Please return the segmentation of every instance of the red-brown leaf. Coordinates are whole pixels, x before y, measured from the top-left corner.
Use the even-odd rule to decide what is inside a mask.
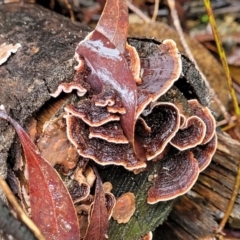
[[[20,125],[14,120],[8,116],[5,112],[0,110],[0,118],[4,119],[10,122],[16,131],[21,142],[25,155],[28,174],[31,211],[32,218],[45,237],[50,240],[75,240],[80,239],[80,234],[78,220],[72,200],[67,190],[58,174],[46,160],[42,158],[36,146],[32,142],[29,137]]]
[[[125,48],[127,36],[129,22],[128,21],[128,8],[125,0],[107,0],[105,4],[105,6],[100,19],[96,27],[96,30],[100,32],[104,35],[117,47],[121,54],[125,53]]]
[[[84,240],[104,240],[108,238],[107,233],[109,224],[108,219],[108,212],[106,206],[106,200],[105,195],[100,177],[96,171],[97,170],[94,170],[97,178],[96,179],[94,202],[91,216],[90,221]]]
[[[95,81],[93,81],[92,86],[96,85],[97,80],[98,81],[97,85],[110,86],[118,93],[121,99],[123,106],[126,110],[126,114],[121,115],[120,117],[123,130],[130,143],[134,143],[134,137],[135,119],[137,100],[137,87],[134,79],[127,62],[125,58],[115,46],[112,42],[109,42],[108,38],[99,31],[96,30],[89,34],[87,38],[79,44],[76,50],[77,54],[83,56],[88,66],[90,67],[92,76],[96,76]]]

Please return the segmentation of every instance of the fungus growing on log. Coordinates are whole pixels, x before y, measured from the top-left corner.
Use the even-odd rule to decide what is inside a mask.
[[[108,218],[109,220],[112,216],[114,207],[115,207],[116,201],[115,197],[112,193],[108,192],[105,192],[106,204],[106,206],[108,214]]]
[[[8,44],[4,43],[0,45],[0,66],[5,62],[6,62],[9,57],[10,57],[11,53],[16,53],[19,47],[21,47],[21,45],[22,44],[18,43],[14,45],[12,44]]]
[[[147,201],[151,204],[157,203],[159,201],[164,201],[172,199],[185,193],[190,190],[193,185],[198,178],[199,170],[198,163],[193,154],[189,151],[185,151],[178,154],[172,156],[168,156],[163,159],[158,163],[161,164],[161,171],[157,173],[157,177],[154,182],[153,186],[149,189],[148,193],[148,197]]]
[[[136,129],[136,136],[141,143],[145,151],[147,160],[150,160],[156,156],[163,152],[164,148],[176,133],[178,131],[180,123],[180,116],[177,108],[173,104],[169,103],[156,103],[147,114],[143,118],[145,122],[151,129],[150,133],[146,131],[142,124],[137,124]]]
[[[119,223],[127,223],[130,219],[131,217],[134,213],[136,209],[135,202],[135,197],[133,193],[129,192],[122,194],[116,201],[116,204],[113,210],[113,212],[112,217]]]
[[[213,156],[216,150],[217,146],[217,138],[215,133],[211,140],[204,145],[199,145],[195,148],[192,151],[194,155],[194,156],[197,160],[199,165],[199,168],[200,172],[204,170],[210,163]]]
[[[192,148],[202,143],[206,133],[206,127],[204,123],[200,118],[196,116],[192,116],[186,120],[184,125],[179,130],[171,141],[171,144],[178,149],[183,151],[187,149]]]
[[[153,236],[152,232],[150,230],[150,232],[142,237],[141,238],[140,240],[152,240]]]
[[[103,185],[103,189],[105,193],[106,203],[106,207],[108,212],[109,220],[112,217],[113,211],[114,208],[116,203],[116,199],[114,195],[111,192],[113,187],[111,183],[109,182],[104,182]]]
[[[37,142],[37,146],[43,157],[53,166],[57,164],[61,164],[61,173],[66,174],[75,167],[79,159],[79,156],[75,147],[69,142],[66,132],[66,124],[64,118],[59,118],[51,121],[46,124],[45,125],[43,132]]]
[[[199,172],[208,165],[216,149],[215,122],[210,110],[194,99],[188,101],[190,112],[185,113],[179,103],[161,101],[160,98],[170,90],[179,78],[182,71],[181,57],[174,41],[169,38],[160,43],[156,43],[152,51],[142,54],[142,45],[132,46],[131,40],[127,42],[127,30],[128,22],[126,1],[111,1],[111,3],[121,7],[118,19],[114,20],[110,27],[104,14],[110,16],[114,15],[112,9],[108,9],[111,4],[107,1],[103,14],[95,30],[88,34],[85,39],[78,44],[75,53],[75,59],[78,63],[76,67],[76,74],[73,82],[61,84],[52,96],[56,97],[62,91],[67,93],[76,88],[78,96],[82,96],[79,101],[65,107],[68,139],[76,148],[80,156],[91,159],[102,166],[111,164],[120,165],[131,171],[138,172],[146,169],[149,160],[155,160],[153,164],[161,164],[160,169],[153,181],[153,185],[148,192],[148,203],[152,204],[158,202],[172,199],[187,192],[193,185],[197,179]]]
[[[189,100],[188,102],[193,112],[193,114],[197,116],[202,119],[206,126],[206,133],[204,138],[201,144],[205,144],[210,141],[213,137],[215,133],[215,131],[216,125],[215,120],[209,109],[207,107],[203,107],[196,99],[192,99],[194,100]]]

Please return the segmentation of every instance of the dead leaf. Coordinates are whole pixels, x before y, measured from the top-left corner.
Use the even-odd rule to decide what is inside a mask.
[[[30,201],[32,218],[45,237],[50,240],[63,240],[68,239],[75,240],[80,239],[80,233],[78,221],[74,206],[71,198],[60,177],[51,165],[43,158],[41,156],[37,148],[26,133],[23,128],[4,111],[1,108],[0,113],[0,118],[6,120],[11,123],[17,133],[23,148],[25,156],[28,175]]]
[[[125,0],[107,0],[103,11],[100,19],[96,27],[96,30],[100,32],[108,38],[117,48],[120,52],[122,55],[125,51],[128,28],[129,24],[128,19],[128,8]]]
[[[135,81],[131,71],[128,66],[127,60],[124,57],[111,41],[107,37],[97,30],[95,30],[88,35],[77,47],[76,52],[79,56],[84,57],[87,64],[91,70],[91,76],[87,77],[90,79],[90,77],[95,81],[91,81],[91,87],[99,92],[102,92],[104,87],[106,88],[109,86],[116,91],[120,98],[121,98],[122,104],[126,111],[126,113],[120,116],[122,128],[130,143],[134,143],[135,113],[136,115],[137,96],[137,89]],[[98,89],[100,85],[102,89]]]
[[[84,240],[104,240],[108,238],[107,233],[109,224],[108,219],[108,212],[106,206],[106,200],[102,182],[99,175],[98,174],[96,169],[94,169],[94,171],[96,175],[96,180],[95,191],[94,202],[93,207],[91,212],[90,221]]]

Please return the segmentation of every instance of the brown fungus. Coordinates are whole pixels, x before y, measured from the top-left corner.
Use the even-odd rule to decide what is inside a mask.
[[[107,106],[113,108],[111,109],[116,109],[115,112],[120,112],[118,113],[123,114],[126,112],[122,104],[121,100],[115,90],[110,87],[112,86],[105,86],[100,94],[92,96],[92,100],[96,106],[107,107]]]
[[[139,116],[149,103],[154,102],[162,95],[167,92],[174,83],[179,77],[182,70],[182,64],[179,52],[174,41],[169,39],[164,41],[159,45],[158,49],[152,56],[145,58],[141,58],[141,67],[143,72],[142,79],[142,84],[138,86],[137,95],[138,96],[137,103],[137,116]]]
[[[60,95],[61,92],[70,93],[74,90],[77,90],[77,94],[79,97],[84,96],[87,91],[87,89],[86,89],[80,84],[75,83],[71,82],[72,83],[62,83],[62,84],[58,86],[58,88],[54,93],[50,94],[52,97],[56,97]]]
[[[75,170],[74,175],[74,179],[72,184],[69,189],[74,202],[75,203],[77,203],[85,200],[89,197],[90,193],[90,190],[94,183],[96,178],[96,176],[94,172],[91,167],[82,168],[78,167]]]
[[[71,143],[68,139],[66,132],[66,124],[64,118],[58,118],[46,123],[45,123],[44,127],[43,132],[38,140],[37,145],[43,157],[53,166],[57,164],[61,164],[61,172],[64,174],[68,174],[70,170],[74,168],[79,160],[79,156],[75,147]]]
[[[116,144],[107,142],[101,139],[93,138],[89,140],[89,130],[87,126],[80,118],[71,115],[67,115],[67,120],[68,130],[67,128],[68,137],[78,150],[78,153],[83,157],[92,159],[101,165],[108,165],[110,164],[121,165],[130,170],[146,167],[146,163],[138,159],[134,153],[132,148],[130,144]]]
[[[217,137],[215,133],[214,135],[210,141],[203,145],[199,145],[190,151],[192,151],[194,155],[194,156],[197,160],[199,165],[199,168],[200,172],[204,170],[210,163],[213,156],[216,150],[217,146]]]
[[[89,185],[89,187],[92,187],[95,181],[96,177],[96,176],[94,172],[91,167],[82,168],[78,167],[77,168],[74,173],[74,179],[79,182],[79,184],[85,183]]]
[[[141,238],[140,240],[152,240],[153,236],[152,232],[151,231],[142,237]]]
[[[209,109],[207,107],[203,107],[197,100],[193,99],[188,101],[189,105],[191,108],[193,112],[193,114],[197,116],[202,119],[206,126],[206,133],[204,138],[202,142],[202,144],[204,144],[210,141],[215,133],[215,131],[216,125],[215,120]]]
[[[113,89],[109,86],[104,86],[104,87],[101,93],[97,95],[93,95],[91,101],[93,101],[95,105],[95,106],[106,107],[107,107],[107,111],[110,113],[115,113],[124,114],[126,113],[126,109],[123,107],[122,102],[115,90]]]
[[[89,218],[93,203],[86,203],[88,204],[75,205],[76,211],[78,216],[80,228],[80,236],[85,236],[89,223]]]
[[[138,132],[138,127],[135,129],[137,118],[148,104],[157,100],[157,98],[166,92],[179,77],[181,70],[181,60],[175,43],[171,40],[167,40],[160,44],[157,52],[150,58],[144,58],[141,67],[137,52],[128,45],[124,56],[102,33],[95,30],[86,37],[77,47],[76,52],[77,60],[80,61],[77,71],[82,72],[87,66],[92,70],[84,77],[92,89],[95,94],[88,99],[83,100],[77,104],[67,106],[65,109],[68,113],[68,119],[72,118],[72,121],[68,121],[68,134],[72,142],[77,148],[81,156],[90,158],[103,165],[110,164],[122,165],[131,170],[142,168],[146,166],[145,160],[154,158],[160,154],[179,128],[180,120],[177,108],[172,104],[165,103],[165,108],[162,103],[153,104],[153,117],[149,116],[144,116],[147,119],[139,118],[139,122],[146,123],[148,135],[145,132],[143,137]],[[77,139],[76,133],[72,131],[71,125],[74,121],[72,115],[83,120],[86,124],[87,131],[84,131],[82,126],[80,133],[84,132],[84,137],[82,136]],[[153,74],[145,74],[142,79],[143,80],[138,87],[133,76],[135,70],[129,69],[134,65],[136,69],[142,67],[143,72],[145,67],[149,65]],[[115,151],[109,150],[110,145],[105,146],[103,152],[97,150],[101,145],[106,145],[105,141],[117,144],[126,144],[129,142],[131,146],[114,146]],[[128,152],[114,160],[111,152],[118,153],[120,149]],[[143,97],[145,103],[137,110],[137,105],[142,104],[137,101],[137,95],[139,100]],[[164,111],[169,114],[165,116],[168,122],[163,120]],[[155,114],[160,107],[162,109],[158,115]],[[157,125],[163,125],[163,128],[157,129]],[[159,57],[157,62],[153,63],[154,59]],[[164,66],[166,60],[169,66]],[[128,54],[129,60],[125,59]],[[163,109],[168,107],[168,111]],[[100,158],[104,155],[104,160]]]
[[[170,200],[184,194],[189,190],[190,190],[193,185],[196,181],[198,177],[199,173],[199,169],[197,160],[195,159],[193,154],[189,151],[185,151],[172,156],[168,156],[163,159],[158,163],[162,165],[161,166],[160,170],[157,174],[157,178],[154,181],[153,185],[148,192],[148,196],[147,200],[149,204],[153,204],[161,201],[165,201]]]
[[[75,68],[76,74],[73,82],[66,85],[62,84],[55,96],[62,90],[68,92],[77,88],[79,97],[85,94],[85,99],[66,107],[67,137],[76,148],[80,156],[91,159],[102,166],[111,164],[123,166],[127,169],[136,172],[147,170],[147,160],[157,160],[152,164],[160,164],[160,170],[153,179],[153,184],[148,193],[148,202],[152,204],[161,201],[172,199],[187,192],[195,182],[201,169],[209,163],[211,155],[207,161],[199,157],[203,152],[212,153],[216,150],[209,150],[214,132],[215,122],[208,108],[202,106],[195,100],[190,100],[189,105],[192,109],[192,114],[184,114],[181,104],[170,103],[159,98],[168,91],[179,78],[182,71],[181,56],[174,41],[169,39],[155,45],[154,51],[149,51],[144,55],[141,51],[141,44],[135,48],[126,42],[128,21],[127,20],[127,8],[126,1],[118,1],[118,7],[124,8],[119,13],[119,18],[115,18],[113,8],[103,13],[113,20],[112,25],[107,24],[106,16],[102,16],[95,30],[87,35],[85,39],[78,44],[75,53],[75,58],[78,64]],[[170,152],[171,144],[181,151],[174,155]],[[106,9],[110,6],[107,0]]]
[[[72,198],[74,203],[77,203],[82,201],[88,198],[88,197],[90,193],[90,188],[88,184],[84,182],[80,183],[78,181],[74,180],[71,183],[70,187],[69,185],[68,188],[69,192]]]
[[[108,217],[109,221],[112,216],[113,212],[113,210],[116,204],[116,200],[114,195],[113,194],[109,192],[105,192],[106,203],[106,207],[108,212]]]
[[[135,203],[135,197],[133,193],[129,192],[125,193],[118,198],[117,198],[115,207],[114,207],[112,216],[114,220],[115,220],[119,223],[127,223],[130,219],[134,213],[136,208]]]
[[[125,56],[128,61],[129,65],[129,67],[137,84],[139,85],[142,84],[142,79],[140,77],[140,72],[141,68],[140,63],[140,59],[138,54],[135,48],[130,45],[127,42],[126,47],[126,52],[127,52]]]
[[[8,44],[4,43],[0,45],[0,67],[4,62],[8,61],[7,60],[11,55],[11,53],[16,53],[19,47],[20,49],[21,45],[22,44],[18,43],[14,45],[12,44]]]
[[[105,108],[97,106],[92,101],[88,100],[82,100],[84,101],[80,101],[77,105],[68,105],[65,109],[65,111],[70,113],[75,116],[79,117],[81,119],[90,126],[96,127],[101,126],[101,125],[111,121],[117,121],[119,120],[119,116],[109,113]]]
[[[143,117],[146,124],[150,127],[151,131],[146,131],[146,127],[142,123],[142,121],[137,123],[136,128],[136,135],[141,143],[143,148],[145,149],[147,160],[151,160],[162,152],[168,143],[178,130],[180,123],[180,116],[177,108],[173,104],[169,103],[157,103],[153,105],[153,106],[148,115]]]
[[[109,182],[104,182],[103,185],[104,192],[107,193],[111,192],[113,188],[112,184]]]
[[[111,183],[109,182],[104,182],[102,186],[105,193],[106,202],[106,206],[108,213],[108,217],[109,221],[112,216],[113,210],[115,206],[116,202],[116,198],[115,197],[111,192],[111,191],[113,187]]]
[[[90,127],[89,129],[90,133],[89,134],[89,138],[98,138],[103,139],[109,142],[120,144],[126,144],[129,142],[123,133],[123,131],[119,122],[110,122],[102,126],[96,127]]]
[[[200,118],[196,116],[191,116],[193,117],[188,118],[185,123],[183,127],[180,129],[178,131],[174,137],[171,141],[171,145],[182,151],[187,149],[192,148],[202,143],[204,136],[205,138],[206,131],[206,127],[204,123]]]

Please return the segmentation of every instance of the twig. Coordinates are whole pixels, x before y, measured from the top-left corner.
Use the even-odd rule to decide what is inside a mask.
[[[70,5],[69,0],[64,0],[65,3],[68,9],[70,16],[71,21],[74,22],[75,20],[74,14],[71,4]]]
[[[225,132],[235,127],[237,125],[234,123],[230,124],[228,124],[228,125],[220,129],[224,132]]]
[[[130,2],[127,0],[127,4],[129,9],[130,9],[135,13],[147,23],[150,23],[151,21],[151,19],[143,13],[140,9],[135,6]]]
[[[224,70],[228,84],[229,90],[232,98],[234,111],[237,119],[237,125],[240,130],[240,109],[239,109],[237,97],[234,89],[231,77],[226,58],[224,50],[222,46],[221,40],[219,34],[217,30],[215,19],[212,10],[211,5],[209,0],[204,0],[205,7],[208,14],[209,19],[212,30],[214,36],[218,51]],[[227,208],[225,214],[218,227],[217,232],[217,233],[221,233],[232,211],[238,192],[240,185],[240,160],[239,158],[238,170],[237,175],[235,180],[235,184],[233,190],[232,195]]]
[[[159,2],[159,0],[155,0],[154,10],[151,21],[154,22],[155,22],[158,14]]]
[[[231,116],[229,120],[228,121],[226,120],[225,119],[218,122],[217,121],[216,127],[220,127],[226,124],[230,124],[228,125],[234,124],[234,123],[236,120],[237,119],[236,116]]]
[[[38,228],[32,220],[27,216],[18,203],[10,188],[8,186],[4,179],[1,176],[0,178],[0,185],[4,192],[8,200],[14,208],[18,216],[22,221],[33,233],[39,240],[45,240],[45,237],[43,236]]]
[[[218,97],[215,91],[210,85],[206,77],[200,69],[193,56],[186,42],[180,23],[177,12],[175,8],[175,0],[168,0],[168,4],[171,12],[171,16],[173,20],[173,23],[177,31],[181,42],[187,55],[194,63],[196,68],[199,72],[207,87],[210,91],[211,95],[213,99],[219,107],[219,108],[223,115],[226,121],[229,121],[230,117],[230,116],[225,107],[222,103],[220,99]]]

